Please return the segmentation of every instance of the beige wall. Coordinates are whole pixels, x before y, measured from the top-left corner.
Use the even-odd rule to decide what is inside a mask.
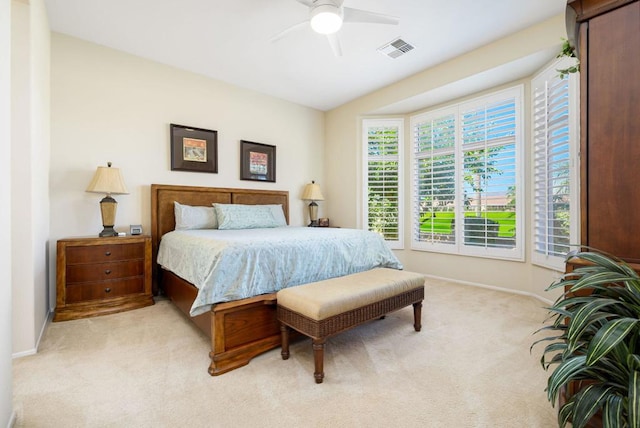
[[[564,16],[557,16],[549,20],[415,75],[328,112],[326,118],[325,196],[330,203],[326,203],[328,214],[332,222],[349,227],[359,227],[361,214],[361,120],[377,110],[457,82],[543,52],[555,51],[560,46],[562,37],[566,37]],[[439,277],[449,278],[483,286],[496,287],[553,300],[554,296],[547,295],[544,290],[559,274],[530,264],[529,245],[525,249],[527,260],[523,262],[513,262],[442,254],[411,250],[409,230],[410,219],[409,150],[406,144],[405,157],[405,189],[405,249],[395,251],[407,269]],[[527,125],[525,137],[527,143],[526,156],[530,153],[530,133]],[[409,125],[410,113],[405,116],[405,136],[410,136]],[[528,83],[524,92],[528,100],[529,93]],[[530,118],[528,107],[525,111],[526,118]],[[527,201],[527,218],[531,202]],[[526,177],[530,177],[528,163]],[[529,82],[525,80],[505,83]],[[530,230],[528,222],[525,230]],[[527,241],[531,235],[527,232]],[[530,194],[528,186],[526,194]]]
[[[11,56],[11,0],[0,0],[0,95],[0,128],[0,200],[6,201],[0,205],[0,426],[7,427],[11,425],[14,413],[12,407],[12,365],[11,360],[12,350],[12,319],[11,254],[11,205],[10,201],[11,189],[11,175],[10,171],[11,163],[11,137],[10,133],[11,127],[10,99],[11,89],[10,78]]]
[[[96,236],[102,228],[98,202],[104,195],[84,192],[98,165],[106,165],[108,160],[121,169],[130,194],[114,196],[118,202],[116,229],[127,232],[130,224],[142,224],[145,233],[150,229],[150,183],[288,190],[290,194],[290,224],[299,226],[307,223],[305,202],[299,199],[304,184],[313,180],[323,183],[324,174],[324,113],[271,97],[63,35],[53,33],[52,38],[51,222],[51,261],[55,256],[55,243],[57,239],[70,236]],[[218,130],[219,174],[170,171],[170,123]],[[240,180],[240,139],[276,145],[277,183],[264,183]]]
[[[50,30],[43,0],[32,0],[28,2],[12,1],[11,130],[11,203],[12,225],[11,229],[12,249],[12,321],[13,333],[12,348],[14,356],[34,353],[45,326],[49,312],[48,303],[47,243],[49,236],[49,118],[50,114],[49,77]]]

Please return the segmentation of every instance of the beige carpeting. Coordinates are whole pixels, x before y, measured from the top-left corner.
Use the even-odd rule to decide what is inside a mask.
[[[529,354],[534,332],[547,316],[542,303],[532,298],[429,279],[423,309],[423,330],[417,334],[413,329],[411,307],[329,339],[326,347],[324,384],[314,384],[311,343],[306,340],[292,344],[290,360],[282,361],[278,348],[257,357],[247,366],[215,378],[207,374],[209,343],[166,299],[153,306],[114,315],[49,324],[38,354],[14,360],[14,405],[18,418],[17,427],[447,427],[557,427],[554,407],[545,398],[546,373],[539,365],[541,347]]]

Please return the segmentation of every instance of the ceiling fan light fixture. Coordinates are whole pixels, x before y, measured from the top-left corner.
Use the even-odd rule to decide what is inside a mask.
[[[343,17],[341,9],[334,5],[325,4],[316,7],[311,10],[310,17],[310,25],[315,32],[322,34],[332,34],[336,32],[341,28],[343,21]]]

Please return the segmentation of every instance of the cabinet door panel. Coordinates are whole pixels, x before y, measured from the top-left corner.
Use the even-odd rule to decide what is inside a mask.
[[[640,240],[633,238],[640,219],[640,189],[638,184],[640,175],[640,69],[640,2],[635,2],[590,20],[588,30],[588,67],[587,71],[588,91],[587,157],[583,157],[583,162],[587,162],[587,198],[586,216],[587,226],[587,236],[583,244],[614,254],[630,262],[640,262]]]

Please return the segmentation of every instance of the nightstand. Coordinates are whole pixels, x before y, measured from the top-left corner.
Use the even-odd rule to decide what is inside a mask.
[[[108,314],[154,305],[151,286],[151,236],[141,235],[140,236],[68,238],[57,241],[56,308],[53,321],[62,321]]]

